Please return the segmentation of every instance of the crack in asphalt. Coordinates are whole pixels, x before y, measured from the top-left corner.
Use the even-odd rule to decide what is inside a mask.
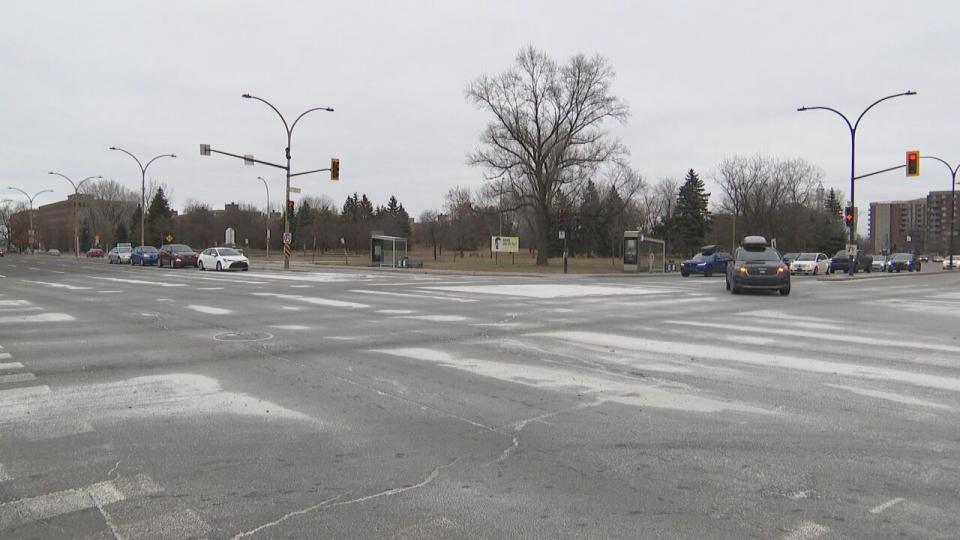
[[[573,406],[546,413],[519,421],[513,425],[513,433],[511,445],[504,449],[499,457],[489,462],[483,464],[482,467],[486,467],[503,461],[509,457],[519,446],[519,439],[521,431],[529,424],[533,422],[539,422],[556,415],[567,412],[597,405],[599,401],[579,404]]]
[[[231,539],[236,540],[253,535],[268,528],[273,527],[291,518],[319,510],[360,503],[382,497],[397,495],[426,486],[435,480],[439,475],[440,471],[455,464],[460,458],[452,458],[447,464],[435,467],[424,479],[415,484],[397,488],[392,488],[358,498],[334,503],[344,495],[341,494],[305,508],[287,513],[277,519],[250,530],[238,533]]]

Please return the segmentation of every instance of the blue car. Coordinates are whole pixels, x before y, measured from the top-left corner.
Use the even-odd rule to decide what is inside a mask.
[[[728,266],[732,260],[732,256],[728,252],[722,251],[717,245],[708,245],[701,248],[699,253],[691,259],[682,262],[680,270],[682,276],[687,277],[692,274],[702,274],[706,277],[710,277],[714,272],[718,273],[725,274]]]
[[[152,246],[138,246],[132,250],[130,258],[130,265],[137,265],[146,266],[149,265],[156,265],[158,261],[158,250]]]

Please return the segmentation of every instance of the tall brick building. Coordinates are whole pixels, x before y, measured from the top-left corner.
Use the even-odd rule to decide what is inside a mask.
[[[949,248],[950,209],[951,191],[932,191],[924,198],[902,201],[876,202],[870,204],[869,231],[869,248],[879,254],[882,250],[911,252],[917,254],[941,254],[946,255]],[[960,237],[956,234],[960,226],[960,195],[954,202],[954,250],[960,252]]]

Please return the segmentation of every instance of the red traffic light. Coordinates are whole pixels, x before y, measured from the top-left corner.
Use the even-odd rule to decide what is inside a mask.
[[[855,219],[855,213],[853,207],[846,207],[844,211],[844,221],[847,226],[852,227],[854,223]]]
[[[908,151],[906,154],[906,176],[910,177],[919,176],[920,174],[920,155],[919,151]]]
[[[338,181],[339,179],[340,166],[340,162],[338,158],[331,158],[330,177],[331,181]]]
[[[288,200],[287,203],[287,209],[292,211],[295,207],[295,205],[294,201],[290,200]]]

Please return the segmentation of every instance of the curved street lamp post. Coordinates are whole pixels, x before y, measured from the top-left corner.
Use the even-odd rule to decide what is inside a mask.
[[[33,205],[35,198],[44,193],[51,192],[51,193],[55,190],[49,189],[40,191],[34,194],[32,197],[26,192],[21,189],[10,186],[8,189],[17,191],[27,197],[29,201],[29,229],[28,238],[31,252],[33,251],[36,238],[33,222]]]
[[[960,170],[960,163],[955,167],[951,166],[946,160],[933,156],[921,156],[921,159],[931,159],[939,162],[947,167],[951,174],[951,197],[950,201],[949,236],[949,268],[954,269],[954,240],[955,232],[954,228],[955,210],[955,194],[957,182],[957,175]]]
[[[145,216],[146,212],[145,197],[145,175],[146,171],[153,162],[160,158],[167,157],[176,158],[176,154],[164,154],[158,155],[149,160],[145,165],[132,153],[122,148],[112,146],[108,149],[122,152],[128,155],[136,161],[141,170],[142,175],[141,190],[141,224],[140,228],[141,236],[140,246],[145,245]]]
[[[846,123],[849,129],[851,138],[850,192],[850,204],[851,208],[855,208],[855,181],[856,177],[855,170],[856,132],[860,122],[866,113],[875,106],[882,102],[896,97],[916,95],[915,91],[907,91],[902,93],[886,96],[874,102],[863,111],[854,123],[851,123],[849,119],[841,112],[833,108],[821,106],[808,107],[804,106],[797,109],[800,112],[817,109],[830,111],[840,116]],[[853,213],[855,217],[849,232],[849,243],[854,245],[856,238],[856,212]],[[855,273],[855,264],[852,258],[848,269],[851,276]]]
[[[270,224],[270,207],[269,188],[266,180],[262,176],[258,176],[258,178],[263,184],[266,190],[266,258],[269,259],[270,255]]]
[[[80,194],[79,190],[84,183],[92,179],[102,179],[102,176],[91,176],[84,179],[77,183],[67,176],[57,172],[51,171],[47,174],[59,176],[67,180],[71,184],[75,191],[74,212],[75,224],[75,258],[79,258],[79,194]]]

